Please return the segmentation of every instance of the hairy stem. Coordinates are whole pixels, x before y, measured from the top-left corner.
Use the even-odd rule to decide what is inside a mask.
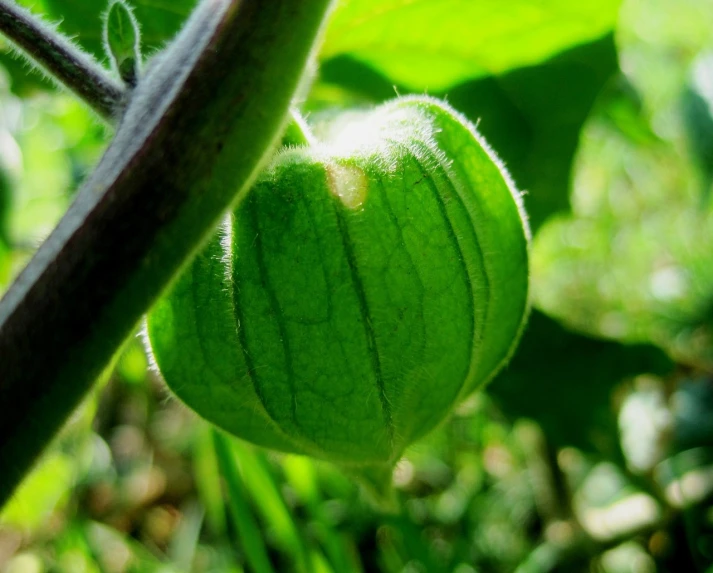
[[[282,136],[282,146],[306,146],[314,144],[315,140],[305,120],[297,110],[292,110],[290,120]]]
[[[273,0],[269,2],[242,2],[238,0],[203,0],[173,44],[150,64],[124,112],[115,137],[93,174],[88,177],[68,212],[0,302],[0,500],[1,505],[66,418],[72,412],[124,338],[130,334],[146,310],[213,229],[224,211],[243,196],[279,139],[287,121],[290,101],[298,85],[331,0]]]
[[[112,123],[124,99],[124,87],[110,76],[107,71],[90,56],[83,52],[66,38],[41,21],[31,13],[10,0],[0,0],[0,31],[28,56],[30,62],[37,65],[59,82],[74,92],[101,116]]]

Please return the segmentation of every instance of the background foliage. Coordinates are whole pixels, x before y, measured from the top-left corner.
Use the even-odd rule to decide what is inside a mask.
[[[471,397],[444,426],[411,449],[393,476],[405,509],[399,515],[380,515],[364,502],[352,482],[330,465],[292,456],[276,456],[221,437],[172,398],[149,368],[139,339],[131,340],[0,517],[0,572],[180,571],[576,571],[633,572],[713,570],[713,215],[711,201],[713,162],[713,5],[707,0],[610,0],[598,3],[438,0],[347,0],[335,12],[312,83],[301,102],[316,129],[337,110],[369,106],[401,94],[426,92],[444,97],[479,126],[523,190],[535,237],[532,249],[534,312],[515,359],[485,392]],[[69,204],[78,183],[96,161],[112,134],[88,110],[4,51],[0,73],[0,291],[6,287]],[[101,4],[84,0],[27,0],[26,5],[60,23],[59,28],[101,58]],[[193,1],[135,0],[147,57],[167,42],[192,8]]]

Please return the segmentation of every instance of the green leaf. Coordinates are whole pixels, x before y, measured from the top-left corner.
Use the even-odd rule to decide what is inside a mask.
[[[290,149],[280,153],[231,218],[148,317],[148,333],[156,361],[171,389],[203,417],[240,437],[266,447],[316,456],[352,466],[370,464],[369,474],[387,475],[381,468],[396,461],[406,446],[438,424],[459,400],[490,379],[510,353],[522,325],[527,302],[527,240],[517,196],[503,171],[474,129],[445,105],[427,98],[405,98],[360,116],[328,144]]]
[[[617,18],[620,0],[604,0],[600,2],[572,2],[564,0],[542,0],[535,3],[528,0],[513,0],[505,4],[496,0],[343,0],[332,18],[321,54],[322,61],[346,53],[387,75],[392,81],[417,90],[439,91],[471,78],[496,74],[541,62],[564,50],[600,37],[613,29]]]
[[[141,58],[140,51],[140,33],[138,24],[131,9],[121,0],[115,0],[110,6],[104,21],[104,41],[107,54],[110,58],[113,66],[123,80],[130,85],[135,85],[137,80]]]
[[[617,448],[617,423],[612,404],[612,391],[623,379],[643,373],[667,374],[673,365],[662,351],[651,345],[626,345],[585,336],[568,330],[541,312],[533,310],[517,352],[507,368],[489,385],[488,392],[496,398],[501,409],[512,418],[525,417],[533,419],[540,424],[551,443],[556,447],[575,446],[583,450],[615,453]]]

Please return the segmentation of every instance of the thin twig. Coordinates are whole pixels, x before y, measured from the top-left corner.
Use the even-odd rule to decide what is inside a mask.
[[[9,0],[0,0],[0,31],[12,42],[27,55],[31,63],[38,65],[53,78],[74,92],[104,118],[113,123],[125,96],[125,90],[121,83],[111,77],[107,71],[89,55],[83,52],[69,40],[36,17],[32,13]]]

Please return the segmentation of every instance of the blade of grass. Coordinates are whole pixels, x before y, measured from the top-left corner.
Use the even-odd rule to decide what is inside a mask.
[[[305,505],[312,520],[310,525],[316,537],[322,546],[335,571],[347,573],[359,573],[363,570],[358,562],[356,548],[348,548],[348,540],[333,528],[323,506],[323,499],[321,494],[314,462],[304,456],[288,455],[282,458],[282,466],[288,482]]]
[[[171,561],[182,571],[189,571],[193,570],[193,563],[204,518],[204,510],[196,500],[190,500],[181,506],[181,519],[168,548],[168,555]]]
[[[197,425],[193,443],[193,460],[192,467],[197,490],[201,501],[206,511],[206,519],[215,535],[220,537],[224,536],[226,532],[225,513],[221,494],[219,466],[213,441],[213,428],[201,420]]]
[[[250,499],[254,500],[255,509],[262,517],[265,523],[271,530],[280,548],[289,553],[292,559],[301,570],[308,572],[312,570],[303,541],[289,510],[280,492],[274,476],[270,470],[264,454],[236,440],[232,444],[233,451],[240,461],[239,468],[249,494]]]
[[[213,430],[214,442],[218,463],[226,485],[228,501],[227,507],[239,535],[238,545],[242,548],[250,567],[257,573],[274,573],[258,524],[250,509],[245,493],[245,487],[238,468],[230,439],[219,431]]]
[[[314,573],[334,573],[334,570],[330,566],[328,562],[324,556],[317,550],[312,550],[310,553],[310,560],[313,565],[311,571]]]

